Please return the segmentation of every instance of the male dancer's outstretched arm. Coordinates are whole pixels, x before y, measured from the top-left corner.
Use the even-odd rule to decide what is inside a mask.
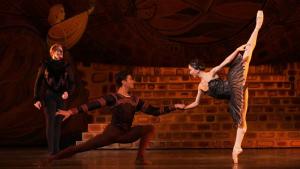
[[[116,100],[114,96],[110,95],[106,95],[94,100],[89,102],[85,104],[83,104],[74,108],[72,108],[68,110],[60,110],[55,114],[58,115],[63,115],[64,117],[63,121],[64,120],[65,120],[71,116],[72,115],[79,113],[86,113],[89,111],[90,111],[106,106],[113,106],[116,102]]]

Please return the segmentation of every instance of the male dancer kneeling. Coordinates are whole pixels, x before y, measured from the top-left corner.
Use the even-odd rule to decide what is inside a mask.
[[[130,72],[126,71],[122,71],[117,73],[115,78],[118,89],[116,93],[101,97],[99,99],[66,111],[61,110],[56,114],[65,116],[64,120],[70,116],[79,113],[86,112],[105,106],[111,106],[112,118],[111,123],[107,126],[103,133],[97,135],[93,138],[84,143],[75,146],[71,146],[61,151],[55,155],[51,156],[47,159],[47,163],[51,163],[52,161],[69,157],[77,153],[82,152],[116,143],[130,143],[134,142],[139,139],[140,139],[139,147],[136,159],[136,164],[142,165],[151,164],[150,162],[145,160],[144,155],[145,150],[150,139],[154,132],[154,127],[151,125],[138,126],[132,127],[132,123],[134,118],[135,113],[141,111],[147,114],[157,116],[168,113],[176,109],[174,105],[170,106],[161,107],[161,108],[154,107],[146,103],[142,100],[135,96],[129,94],[130,90],[134,88],[134,81]]]

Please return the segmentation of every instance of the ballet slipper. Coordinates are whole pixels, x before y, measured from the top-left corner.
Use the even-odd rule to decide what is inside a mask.
[[[234,164],[238,164],[238,159],[239,153],[240,155],[243,151],[243,149],[241,148],[234,148],[232,152],[232,156],[233,162]]]
[[[262,10],[259,10],[257,13],[256,21],[256,25],[255,29],[257,29],[257,30],[261,28],[264,18],[264,15]]]

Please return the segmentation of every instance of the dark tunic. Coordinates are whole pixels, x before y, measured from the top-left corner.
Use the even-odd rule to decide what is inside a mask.
[[[44,100],[41,98],[44,98],[47,92],[55,93],[60,96],[66,91],[68,92],[69,96],[75,91],[74,75],[69,64],[64,62],[65,61],[58,61],[50,59],[50,60],[43,62],[39,70],[36,80],[34,88],[34,101],[38,101]]]

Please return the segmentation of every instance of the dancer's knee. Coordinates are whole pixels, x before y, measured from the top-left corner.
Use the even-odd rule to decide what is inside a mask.
[[[245,134],[247,131],[247,127],[246,123],[243,123],[240,127],[239,125],[239,129],[241,129]]]

